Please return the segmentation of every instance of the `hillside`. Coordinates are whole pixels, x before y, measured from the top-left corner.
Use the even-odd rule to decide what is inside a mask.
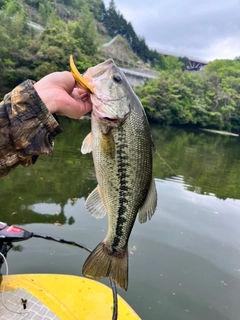
[[[88,67],[98,64],[111,56],[119,66],[143,72],[148,72],[153,69],[158,72],[158,78],[147,82],[142,88],[137,88],[136,91],[151,121],[169,125],[191,125],[208,128],[234,130],[240,130],[240,63],[239,59],[218,61],[208,64],[202,74],[185,72],[187,63],[186,59],[169,56],[165,58],[147,47],[144,39],[136,35],[131,22],[127,22],[115,6],[112,0],[107,10],[102,0],[0,0],[0,98],[15,86],[27,79],[37,80],[49,73],[56,71],[69,70],[69,56],[73,54],[76,65],[80,72],[84,72]],[[36,29],[29,22],[31,21],[39,23],[44,29]]]
[[[110,22],[112,18],[112,10],[106,9],[102,0],[24,0],[20,1],[14,0],[0,0],[0,39],[1,43],[0,52],[0,96],[2,96],[14,86],[28,78],[37,80],[50,72],[65,70],[69,70],[69,55],[73,54],[77,66],[81,73],[89,67],[98,63],[110,56],[115,59],[117,63],[125,67],[147,69],[152,65],[148,59],[142,59],[134,50],[134,46],[138,40],[134,32],[133,28],[131,28],[131,34],[135,42],[129,43],[128,39],[130,35],[124,25],[129,25],[122,16],[122,23],[121,34],[125,29],[125,37],[113,37],[112,34],[113,27]],[[32,22],[42,25],[43,29],[37,29],[29,23]],[[113,38],[115,38],[114,45],[102,46]]]
[[[132,70],[150,74],[157,75],[158,73],[152,69],[150,68],[150,64],[144,63],[133,51],[130,45],[126,39],[119,35],[118,35],[112,39],[107,43],[104,44],[99,47],[99,49],[105,59],[112,58],[119,67],[121,67]]]

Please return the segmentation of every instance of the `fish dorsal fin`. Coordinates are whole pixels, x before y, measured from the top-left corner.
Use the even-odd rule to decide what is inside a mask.
[[[83,141],[81,149],[82,154],[86,154],[92,152],[92,133],[90,132],[85,138]]]
[[[138,217],[140,223],[144,223],[148,220],[146,219],[150,220],[154,213],[156,209],[157,203],[157,194],[156,187],[154,179],[152,179],[148,193],[144,203],[140,209],[139,208]]]
[[[104,217],[106,213],[105,207],[102,199],[100,189],[98,185],[89,195],[85,203],[85,206],[88,211],[88,213],[97,219],[100,219]]]

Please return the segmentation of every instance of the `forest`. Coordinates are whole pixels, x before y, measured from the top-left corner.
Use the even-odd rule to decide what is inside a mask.
[[[148,82],[141,88],[137,88],[136,92],[144,106],[150,120],[162,124],[173,125],[196,126],[206,128],[212,128],[230,131],[239,131],[240,127],[240,60],[216,60],[209,63],[201,73],[191,73],[187,71],[182,71],[180,67],[161,71],[157,79],[154,79]]]
[[[0,94],[1,98],[15,86],[27,79],[37,80],[51,72],[65,70],[69,70],[69,55],[73,54],[77,66],[80,72],[83,72],[89,67],[105,60],[101,49],[102,45],[118,34],[126,39],[139,60],[146,64],[150,68],[158,72],[158,78],[147,82],[142,87],[134,88],[144,107],[150,121],[165,125],[195,126],[232,131],[239,131],[240,127],[240,58],[236,56],[235,60],[216,60],[211,62],[200,72],[191,72],[187,71],[188,58],[171,56],[165,57],[147,46],[144,38],[136,34],[131,23],[127,21],[117,8],[113,0],[109,1],[109,5],[106,9],[103,0],[0,0]],[[41,28],[33,26],[32,22],[39,24]]]

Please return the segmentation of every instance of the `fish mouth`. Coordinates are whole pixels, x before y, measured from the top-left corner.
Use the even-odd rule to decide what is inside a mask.
[[[116,123],[119,122],[119,119],[115,118],[103,117],[102,119],[107,121],[110,122]]]
[[[110,115],[111,114],[108,114],[101,109],[97,109],[97,108],[93,110],[93,112],[94,116],[105,123],[109,124],[107,125],[117,126],[121,121],[122,120],[118,118]]]
[[[121,120],[116,118],[102,117],[101,119],[102,123],[103,123],[108,126],[113,127],[118,127],[120,125],[121,121]]]

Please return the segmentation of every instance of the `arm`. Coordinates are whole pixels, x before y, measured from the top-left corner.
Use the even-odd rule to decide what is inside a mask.
[[[56,72],[45,77],[35,84],[30,79],[24,82],[15,88],[12,92],[7,94],[4,99],[0,104],[0,177],[4,176],[13,170],[16,166],[20,164],[26,167],[35,163],[39,155],[51,155],[53,148],[53,141],[56,135],[63,131],[51,113],[58,113],[73,118],[78,118],[92,109],[88,94],[81,88],[74,88],[75,82],[72,76],[69,72]]]

